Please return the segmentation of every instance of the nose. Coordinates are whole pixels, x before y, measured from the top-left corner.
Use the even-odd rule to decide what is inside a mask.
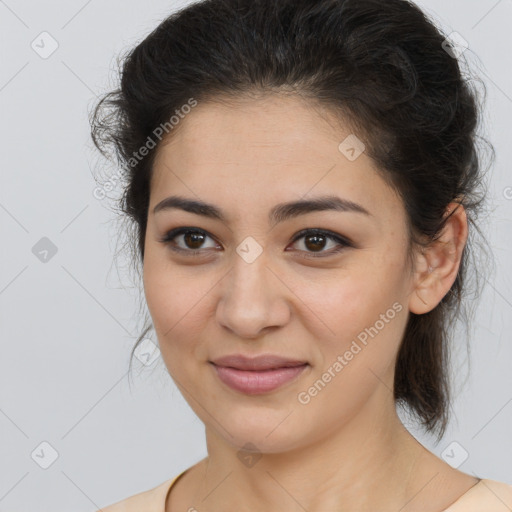
[[[217,303],[216,318],[220,325],[231,332],[235,336],[241,339],[258,339],[270,330],[286,325],[290,318],[290,291],[282,281],[279,274],[262,254],[254,261],[250,263],[235,254],[233,268],[227,273],[219,284],[220,288],[220,295]]]

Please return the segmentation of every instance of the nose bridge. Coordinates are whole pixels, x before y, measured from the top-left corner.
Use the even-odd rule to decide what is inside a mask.
[[[269,263],[267,255],[262,246],[253,239],[245,239],[236,249],[233,259],[231,271],[224,277],[225,281],[217,309],[217,319],[225,327],[244,337],[255,337],[262,329],[279,324],[286,319],[278,317],[284,308],[278,308],[275,300],[279,300],[279,287],[275,277],[268,267]]]
[[[235,300],[240,305],[249,304],[253,303],[253,310],[258,307],[260,302],[264,300],[263,294],[269,291],[268,276],[270,273],[267,267],[268,263],[267,255],[262,246],[253,239],[249,240],[245,239],[236,249],[236,253],[233,258],[233,266],[232,271],[228,274],[230,282],[227,293],[228,298]]]

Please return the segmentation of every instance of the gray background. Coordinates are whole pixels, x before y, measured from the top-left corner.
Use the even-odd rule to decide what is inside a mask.
[[[148,366],[137,361],[131,387],[127,377],[129,353],[142,322],[138,319],[137,294],[119,260],[119,271],[114,263],[117,224],[105,201],[95,199],[93,173],[101,164],[90,142],[87,112],[98,96],[115,85],[115,57],[153,29],[167,14],[188,2],[116,0],[61,0],[45,1],[0,0],[0,92],[2,157],[0,195],[1,254],[0,271],[0,324],[1,328],[0,391],[0,511],[90,511],[161,483],[205,456],[204,429],[170,379],[160,358]],[[510,120],[512,113],[511,30],[512,0],[429,0],[418,3],[449,32],[459,31],[480,60],[480,73],[489,88],[484,127],[497,152],[489,192],[494,211],[485,229],[498,266],[487,284],[478,307],[471,340],[471,372],[467,368],[464,332],[458,338],[453,367],[457,392],[450,429],[439,444],[409,426],[418,439],[438,455],[462,461],[466,451],[469,457],[458,468],[470,474],[512,483],[512,384],[510,331],[512,327],[511,265],[512,195]],[[44,59],[30,46],[44,30],[59,44],[56,52]],[[46,236],[58,250],[43,263],[32,250]],[[51,449],[41,443],[47,441],[59,456],[46,470],[40,466],[51,462]],[[45,39],[45,50],[51,49],[51,39]]]

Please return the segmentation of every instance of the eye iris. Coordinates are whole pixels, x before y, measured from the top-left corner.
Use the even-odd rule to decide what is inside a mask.
[[[204,241],[204,235],[198,232],[189,231],[184,234],[184,240],[187,246],[192,249],[198,249]]]
[[[314,235],[310,235],[305,237],[305,244],[308,249],[315,249],[320,250],[324,248],[325,246],[325,241],[326,237],[321,235],[315,234]],[[312,245],[307,242],[311,240],[314,240],[312,248],[311,246]],[[318,240],[323,240],[323,243],[318,243]]]

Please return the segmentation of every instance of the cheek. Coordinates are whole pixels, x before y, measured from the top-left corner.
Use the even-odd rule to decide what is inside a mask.
[[[392,270],[385,272],[381,268],[379,273],[369,272],[353,272],[337,279],[331,279],[329,284],[308,289],[308,293],[304,302],[321,320],[320,324],[324,326],[323,331],[325,336],[316,337],[323,353],[323,365],[328,366],[336,360],[337,356],[346,354],[350,366],[357,367],[361,365],[374,367],[379,373],[392,362],[398,348],[405,323],[404,315],[406,311],[401,301],[399,280]]]
[[[157,331],[162,328],[162,323],[170,311],[174,311],[174,303],[172,290],[170,287],[170,281],[168,275],[163,267],[149,251],[147,251],[145,257],[143,272],[144,293],[150,314]]]
[[[145,261],[144,270],[144,293],[163,357],[166,363],[176,360],[176,356],[188,354],[194,357],[197,349],[197,340],[203,339],[202,333],[205,327],[205,320],[211,317],[213,313],[211,303],[207,300],[215,281],[211,279],[198,277],[191,277],[190,270],[180,270],[176,265],[172,268],[163,260],[158,261],[152,256]]]
[[[311,281],[302,294],[305,305],[310,307],[322,319],[334,336],[346,337],[354,334],[354,329],[363,329],[379,319],[379,315],[387,310],[400,295],[398,284],[391,280],[392,276],[388,274],[388,278],[383,277],[384,272],[377,274],[369,272],[352,272],[348,274],[329,278],[329,282],[311,288]]]
[[[144,291],[147,304],[156,327],[169,329],[182,318],[186,321],[187,314],[198,300],[197,296],[201,295],[201,280],[197,279],[191,282],[180,268],[175,265],[171,265],[164,251],[158,250],[150,246],[147,250],[144,263],[143,272]]]

